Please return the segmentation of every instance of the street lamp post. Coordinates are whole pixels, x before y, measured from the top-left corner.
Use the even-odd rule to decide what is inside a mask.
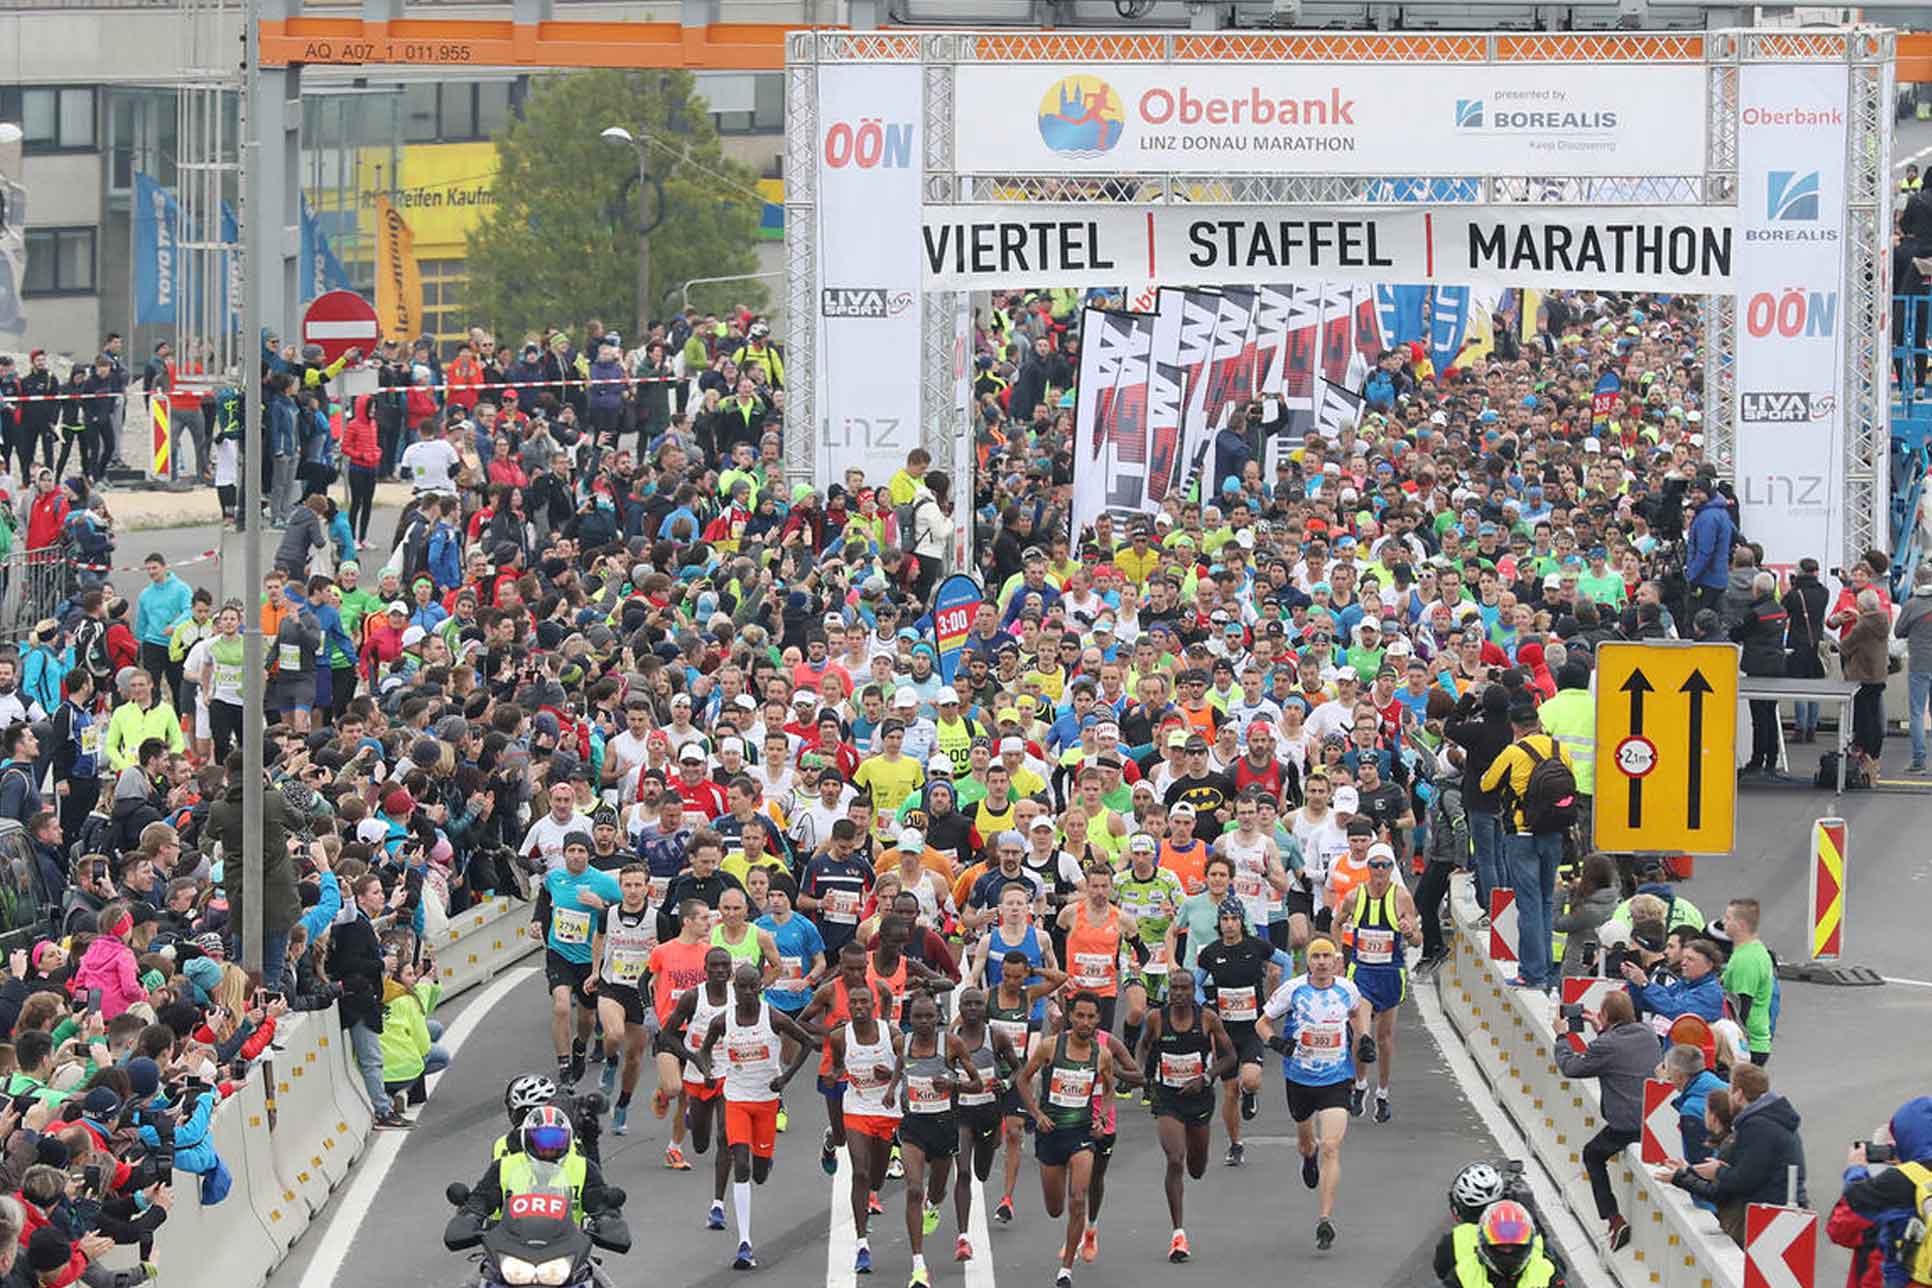
[[[637,344],[641,347],[649,333],[651,290],[650,234],[654,225],[649,216],[649,177],[647,148],[644,140],[633,136],[629,130],[621,126],[612,126],[603,130],[600,137],[607,141],[628,145],[635,150],[638,166],[638,214],[639,226],[637,280]]]

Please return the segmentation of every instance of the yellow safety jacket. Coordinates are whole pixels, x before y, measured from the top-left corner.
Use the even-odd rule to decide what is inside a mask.
[[[1493,1288],[1488,1268],[1483,1264],[1477,1251],[1478,1229],[1474,1223],[1462,1223],[1452,1231],[1452,1243],[1455,1253],[1455,1271],[1459,1288]],[[1535,1237],[1531,1259],[1511,1288],[1547,1288],[1554,1278],[1555,1266],[1544,1253],[1542,1236]]]
[[[1539,725],[1566,751],[1579,794],[1594,796],[1594,706],[1590,692],[1580,689],[1565,689],[1538,706]]]
[[[555,1186],[538,1184],[535,1165],[528,1155],[519,1152],[503,1154],[498,1161],[501,1197],[505,1206],[515,1194],[551,1189]],[[559,1166],[559,1178],[569,1197],[571,1217],[580,1226],[585,1219],[582,1194],[587,1175],[587,1162],[575,1149],[573,1144],[572,1151],[566,1155]],[[500,1207],[492,1216],[493,1220],[500,1219],[503,1211]]]

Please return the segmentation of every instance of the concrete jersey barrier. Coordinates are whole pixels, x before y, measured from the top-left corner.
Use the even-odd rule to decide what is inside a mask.
[[[1600,1128],[1600,1091],[1596,1079],[1566,1079],[1556,1067],[1552,1009],[1545,995],[1519,992],[1488,955],[1488,932],[1479,921],[1471,880],[1457,876],[1451,899],[1455,928],[1452,953],[1435,981],[1442,1007],[1473,1060],[1586,1231],[1602,1229],[1581,1160],[1581,1148]],[[1604,1263],[1624,1288],[1743,1288],[1744,1254],[1721,1230],[1714,1215],[1696,1207],[1681,1189],[1653,1181],[1634,1144],[1610,1165],[1610,1181],[1634,1237],[1625,1252],[1604,1255]]]

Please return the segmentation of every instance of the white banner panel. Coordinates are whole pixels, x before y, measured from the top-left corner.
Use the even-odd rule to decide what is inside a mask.
[[[1129,296],[1148,285],[1230,285],[1343,280],[1385,284],[1444,284],[1724,293],[1733,289],[1734,211],[1709,207],[1316,207],[1047,205],[1013,204],[925,208],[922,235],[924,282],[929,289],[1002,289],[1017,281],[1048,281],[1061,286],[1126,286]]]
[[[1176,172],[1223,174],[1392,174],[1583,176],[1692,175],[1706,169],[1706,69],[1700,65],[1360,65],[1261,63],[1189,66],[1105,64],[1091,65],[959,66],[955,75],[957,169],[970,174],[1120,174]]]
[[[1843,65],[1806,64],[1740,68],[1738,148],[1740,241],[1737,258],[1735,476],[1744,535],[1764,545],[1767,567],[1786,572],[1803,556],[1817,557],[1827,570],[1858,554],[1843,550],[1844,364],[1846,318],[1843,309],[1848,73]]]
[[[883,485],[920,441],[921,335],[919,220],[923,168],[922,75],[918,65],[827,65],[818,70],[817,222],[817,306],[820,312],[816,361],[817,482],[822,486],[841,480],[846,468],[863,468],[868,484]]]

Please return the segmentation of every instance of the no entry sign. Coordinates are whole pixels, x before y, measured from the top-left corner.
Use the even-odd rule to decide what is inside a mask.
[[[304,345],[312,343],[322,346],[325,362],[332,363],[352,348],[360,348],[365,354],[373,351],[380,335],[375,308],[359,294],[344,290],[333,290],[320,295],[309,306],[302,319],[301,334]]]

